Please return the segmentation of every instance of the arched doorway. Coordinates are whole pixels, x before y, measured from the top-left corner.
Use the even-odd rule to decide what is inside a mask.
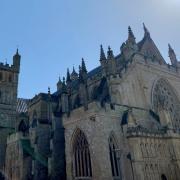
[[[167,178],[163,173],[161,176],[161,180],[167,180]]]

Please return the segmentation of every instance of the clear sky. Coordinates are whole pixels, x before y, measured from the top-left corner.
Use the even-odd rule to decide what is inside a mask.
[[[127,26],[131,25],[137,40],[140,41],[143,36],[143,31],[142,24],[144,21],[151,34],[152,37],[165,59],[168,61],[168,49],[167,44],[170,42],[180,60],[180,0],[0,0],[0,61],[5,62],[12,63],[12,57],[18,47],[22,57],[18,97],[31,98],[40,92],[47,92],[48,86],[50,86],[53,93],[56,89],[56,85],[59,75],[64,76],[68,66],[71,70],[74,65],[77,70],[83,56],[89,71],[99,65],[99,45],[103,44],[105,50],[109,44],[114,51],[115,55],[119,53],[121,44],[127,39]]]

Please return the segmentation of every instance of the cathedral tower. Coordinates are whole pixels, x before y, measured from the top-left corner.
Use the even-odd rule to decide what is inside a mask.
[[[18,52],[18,49],[16,53],[13,57],[13,63],[12,65],[0,63],[0,177],[3,173],[2,170],[4,165],[6,141],[8,134],[12,133],[15,129],[16,111],[17,95],[18,85],[18,81],[20,66],[20,61],[21,57]]]

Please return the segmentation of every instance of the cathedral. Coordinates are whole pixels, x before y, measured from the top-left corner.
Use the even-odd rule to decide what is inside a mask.
[[[31,99],[26,99],[18,98],[17,92],[21,58],[18,49],[13,58],[13,65],[0,63],[0,180],[180,180],[180,64],[172,47],[169,44],[169,56],[171,64],[168,64],[163,57],[152,39],[149,31],[143,23],[144,29],[144,38],[138,43],[130,26],[128,29],[128,39],[121,45],[119,54],[114,55],[113,51],[109,46],[106,53],[101,44],[100,51],[99,66],[88,72],[83,58],[78,72],[73,68],[72,73],[68,68],[66,78],[59,79],[57,83],[57,89],[54,93],[48,89],[47,93],[40,93]]]

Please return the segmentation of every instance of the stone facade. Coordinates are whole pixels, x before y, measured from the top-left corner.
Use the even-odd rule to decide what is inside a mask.
[[[5,152],[6,142],[8,134],[14,132],[15,127],[16,113],[17,92],[18,82],[18,78],[20,67],[20,58],[21,58],[17,50],[16,54],[13,57],[13,65],[6,64],[0,63],[0,176],[2,176],[3,172],[4,165],[5,159]]]
[[[22,108],[16,108],[25,110],[17,113],[16,129],[16,133],[10,135],[7,139],[5,162],[5,174],[8,179],[26,179],[43,180],[48,179],[55,180],[59,179],[64,180],[144,180],[178,180],[180,176],[180,75],[180,63],[177,59],[174,51],[169,44],[169,56],[171,61],[171,65],[166,63],[151,37],[150,33],[144,24],[144,37],[138,44],[130,27],[128,29],[128,37],[127,41],[123,43],[117,56],[114,56],[113,52],[109,46],[106,56],[102,45],[100,48],[100,66],[88,72],[83,58],[78,73],[73,69],[71,74],[68,68],[66,79],[59,79],[56,92],[41,93],[30,100],[22,101],[29,105],[27,109],[24,104]]]

